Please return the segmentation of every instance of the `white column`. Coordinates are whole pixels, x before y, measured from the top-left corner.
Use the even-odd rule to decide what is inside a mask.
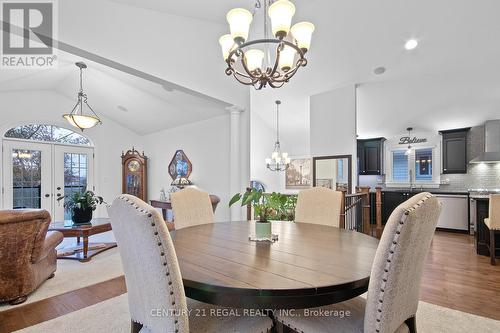
[[[240,193],[245,190],[240,187],[241,181],[240,149],[240,138],[241,134],[240,123],[240,116],[244,109],[236,106],[232,106],[227,108],[230,113],[230,177],[230,198],[236,193]],[[236,221],[241,220],[241,208],[239,204],[235,204],[230,209],[230,213],[231,221]]]

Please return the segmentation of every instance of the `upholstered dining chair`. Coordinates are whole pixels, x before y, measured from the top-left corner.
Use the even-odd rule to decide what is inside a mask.
[[[489,200],[489,213],[488,218],[484,219],[485,224],[489,230],[490,234],[490,243],[488,247],[489,248],[491,265],[496,265],[496,246],[495,237],[496,231],[500,230],[500,194],[491,194]]]
[[[299,191],[295,213],[295,222],[300,222],[326,225],[339,227],[341,216],[341,208],[342,192],[338,191],[334,191],[330,189],[322,187],[314,187],[310,189]]]
[[[32,292],[48,279],[53,278],[57,267],[57,255],[56,248],[63,240],[62,233],[55,231],[47,232],[51,219],[50,214],[45,210],[1,210],[0,215],[0,302],[8,301],[11,305],[20,304],[26,301],[28,296]]]
[[[195,188],[189,187],[176,192],[171,195],[171,201],[174,218],[175,229],[180,229],[191,226],[212,223],[214,222],[214,214],[212,204],[212,202],[208,193],[201,191]]]
[[[341,317],[317,317],[305,316],[299,312],[294,316],[282,316],[278,311],[276,316],[279,328],[285,333],[290,328],[299,332],[342,332],[391,333],[416,332],[416,316],[421,278],[425,259],[428,252],[441,210],[441,205],[437,198],[425,192],[416,195],[400,205],[394,210],[385,226],[380,242],[377,249],[372,267],[367,298],[358,297],[345,302],[319,308],[333,314],[335,310],[346,312],[350,310],[350,316]]]
[[[168,332],[186,333],[191,332],[268,332],[272,326],[271,318],[263,317],[231,316],[202,316],[198,314],[209,314],[220,308],[186,298],[181,274],[173,242],[161,215],[157,210],[136,197],[124,194],[114,200],[108,210],[113,230],[121,257],[125,275],[132,326],[132,333],[143,332],[159,333]]]

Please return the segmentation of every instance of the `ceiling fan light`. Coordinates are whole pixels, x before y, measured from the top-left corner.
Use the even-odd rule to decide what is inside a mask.
[[[249,71],[252,72],[258,70],[256,69],[261,69],[263,62],[264,57],[265,55],[263,51],[258,49],[251,49],[245,52],[245,59],[246,65]]]
[[[234,8],[227,13],[226,17],[228,24],[229,22],[230,28],[231,36],[235,42],[240,43],[245,42],[248,38],[249,31],[251,23],[253,19],[251,12],[243,8]]]
[[[314,32],[315,28],[314,24],[307,22],[299,22],[294,25],[291,29],[292,34],[297,43],[298,47],[305,52],[310,48],[311,41],[313,32]]]
[[[73,126],[82,130],[91,128],[101,123],[100,119],[96,117],[92,116],[85,115],[71,114],[66,114],[62,116]]]
[[[219,44],[220,44],[224,60],[227,60],[232,49],[235,44],[233,39],[231,35],[229,34],[225,34],[219,38]]]
[[[294,65],[295,56],[297,52],[294,48],[287,45],[285,45],[283,49],[280,53],[279,64],[279,68],[285,72],[288,72]]]
[[[286,37],[290,30],[291,22],[293,17],[295,13],[295,5],[291,2],[287,0],[278,0],[271,5],[268,10],[268,14],[271,20],[273,34],[278,38],[282,39]]]

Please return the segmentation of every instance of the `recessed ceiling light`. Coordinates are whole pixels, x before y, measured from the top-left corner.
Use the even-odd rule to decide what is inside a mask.
[[[124,112],[128,112],[128,109],[125,107],[121,105],[118,105],[117,108],[122,111]]]
[[[375,68],[373,72],[375,73],[373,74],[380,75],[381,75],[385,73],[386,69],[386,68],[382,66],[380,67]]]
[[[415,39],[410,39],[408,40],[407,40],[404,46],[406,50],[411,50],[415,49],[418,45],[418,41]]]

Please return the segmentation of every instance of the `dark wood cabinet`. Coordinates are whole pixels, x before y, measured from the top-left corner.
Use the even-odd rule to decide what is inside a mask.
[[[401,204],[413,196],[418,193],[399,191],[383,191],[382,194],[382,224],[385,225],[390,216],[396,207],[397,208]]]
[[[460,174],[467,173],[467,135],[470,129],[471,128],[462,128],[453,130],[439,131],[442,135],[442,152],[443,174]]]
[[[385,138],[376,138],[374,139],[366,139],[357,141],[358,162],[358,170],[359,175],[381,175],[383,172],[383,143],[385,140]]]

